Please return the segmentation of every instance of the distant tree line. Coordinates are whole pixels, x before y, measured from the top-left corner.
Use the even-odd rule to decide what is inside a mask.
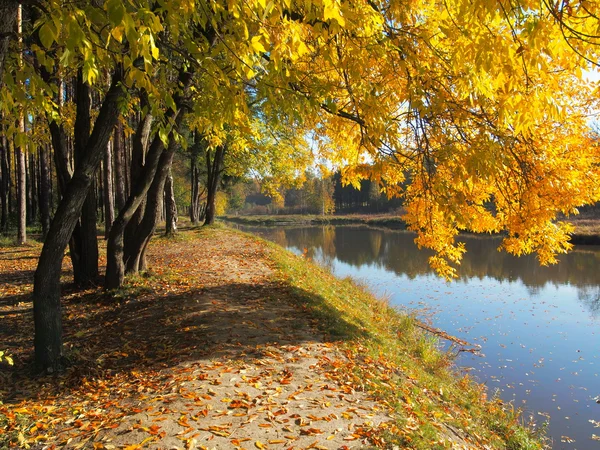
[[[240,194],[238,189],[235,202],[231,202],[232,192],[228,193],[230,201],[228,212],[251,215],[272,214],[350,214],[354,213],[371,214],[397,212],[402,206],[402,199],[397,197],[390,199],[382,192],[376,183],[368,179],[362,180],[359,187],[343,183],[340,171],[325,177],[318,176],[311,172],[307,172],[299,186],[286,189],[282,194],[282,202],[274,199],[261,192],[259,182],[247,182],[242,202],[239,198]]]

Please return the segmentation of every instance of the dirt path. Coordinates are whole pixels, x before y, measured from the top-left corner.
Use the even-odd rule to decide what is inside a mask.
[[[6,404],[0,411],[33,419],[38,424],[23,433],[21,445],[54,445],[58,448],[166,448],[243,448],[340,449],[368,447],[372,430],[390,419],[385,409],[347,383],[339,371],[346,358],[334,342],[330,342],[316,328],[312,320],[275,281],[262,243],[225,230],[219,230],[190,239],[154,242],[149,257],[157,278],[135,280],[122,301],[109,300],[96,289],[82,296],[68,295],[65,304],[65,344],[77,364],[64,376],[43,380],[27,378],[18,368],[12,374],[0,368],[4,381],[0,396]],[[22,346],[28,341],[23,335],[31,332],[30,303],[2,302],[0,341]],[[29,269],[21,266],[21,278],[14,276],[24,300],[30,286]],[[0,256],[0,285],[11,276]],[[16,353],[17,361],[23,363],[30,348],[26,344],[22,354]]]

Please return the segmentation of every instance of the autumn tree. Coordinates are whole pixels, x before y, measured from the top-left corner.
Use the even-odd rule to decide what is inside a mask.
[[[598,16],[590,5],[476,0],[447,2],[380,0],[365,2],[318,0],[309,2],[273,1],[144,2],[39,0],[26,5],[31,20],[19,40],[2,28],[0,38],[0,113],[4,132],[13,147],[26,148],[32,136],[19,126],[19,117],[47,117],[58,168],[66,164],[62,152],[68,124],[61,112],[65,80],[74,80],[76,129],[73,133],[77,155],[71,175],[59,169],[62,197],[47,235],[35,277],[36,360],[41,367],[58,368],[62,353],[60,331],[60,267],[109,142],[113,138],[116,160],[124,154],[121,112],[132,107],[138,112],[136,136],[144,159],[135,177],[125,171],[116,178],[130,177],[127,191],[122,180],[117,184],[119,213],[110,230],[107,259],[107,287],[119,287],[126,271],[144,268],[144,253],[157,222],[156,215],[175,149],[187,145],[181,134],[185,118],[202,137],[212,172],[211,189],[224,169],[235,170],[235,162],[243,162],[243,170],[260,172],[265,186],[275,186],[302,165],[294,150],[308,148],[302,144],[288,145],[279,138],[290,130],[299,142],[311,142],[310,152],[341,170],[344,181],[357,186],[364,178],[380,185],[388,197],[403,196],[409,226],[418,233],[417,244],[436,250],[429,263],[441,274],[451,278],[465,248],[454,240],[458,231],[505,232],[503,247],[513,254],[537,252],[542,263],[554,262],[556,254],[569,250],[569,226],[556,221],[560,214],[574,214],[579,206],[598,201],[598,148],[589,141],[588,116],[597,109],[595,87],[587,84],[580,72],[598,57],[594,39],[571,39],[594,35]],[[128,250],[123,241],[128,227],[137,238]],[[95,97],[94,115],[86,103],[90,92]],[[0,14],[12,20],[12,11],[4,8],[4,1]],[[143,123],[152,121],[146,140]]]

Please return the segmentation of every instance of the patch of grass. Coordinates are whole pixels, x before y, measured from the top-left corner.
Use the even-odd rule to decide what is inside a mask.
[[[0,235],[0,248],[28,247],[33,248],[41,248],[43,242],[39,240],[40,236],[36,236],[38,237],[28,235],[26,243],[22,245],[17,243],[16,239],[16,235],[11,234],[7,235]]]
[[[192,234],[187,232],[177,231],[175,234],[165,235],[163,231],[157,236],[153,237],[158,241],[173,242],[173,243],[182,242],[188,242],[194,240],[195,236]]]
[[[0,235],[0,248],[6,248],[13,247],[17,245],[15,236]]]
[[[524,427],[518,413],[497,399],[488,400],[486,389],[469,378],[456,372],[450,355],[439,350],[438,340],[415,325],[415,319],[392,308],[349,279],[338,279],[326,270],[271,243],[267,243],[269,254],[276,268],[277,279],[297,300],[300,305],[316,317],[323,331],[335,339],[343,340],[342,345],[350,361],[344,375],[352,384],[361,386],[395,411],[397,422],[382,432],[382,437],[389,444],[418,449],[447,448],[454,443],[471,448],[522,449],[530,450],[544,448],[543,438],[531,428]]]
[[[156,276],[151,272],[145,272],[133,275],[128,275],[121,287],[111,290],[106,293],[111,299],[124,301],[125,300],[134,299],[144,295],[153,293],[154,291],[153,285],[158,281]]]

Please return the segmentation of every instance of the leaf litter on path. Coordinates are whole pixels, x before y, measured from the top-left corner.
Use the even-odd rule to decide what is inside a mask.
[[[17,368],[1,368],[0,415],[4,429],[0,433],[20,447],[117,449],[160,448],[357,448],[375,441],[373,431],[390,420],[387,409],[369,398],[364,391],[347,386],[335,367],[343,366],[348,357],[314,327],[312,318],[286,298],[290,294],[273,280],[263,244],[231,232],[223,239],[200,238],[182,241],[159,240],[153,244],[150,254],[154,276],[130,281],[131,294],[117,301],[96,290],[66,294],[64,302],[65,350],[75,364],[63,375],[36,379],[28,375],[26,365],[31,349],[31,315],[12,313],[14,305],[6,305],[0,339],[16,350]],[[36,263],[34,259],[18,269],[25,275],[16,278],[12,290],[19,296],[19,307],[29,307],[26,294],[31,291],[31,276]],[[11,271],[0,262],[0,279]]]

